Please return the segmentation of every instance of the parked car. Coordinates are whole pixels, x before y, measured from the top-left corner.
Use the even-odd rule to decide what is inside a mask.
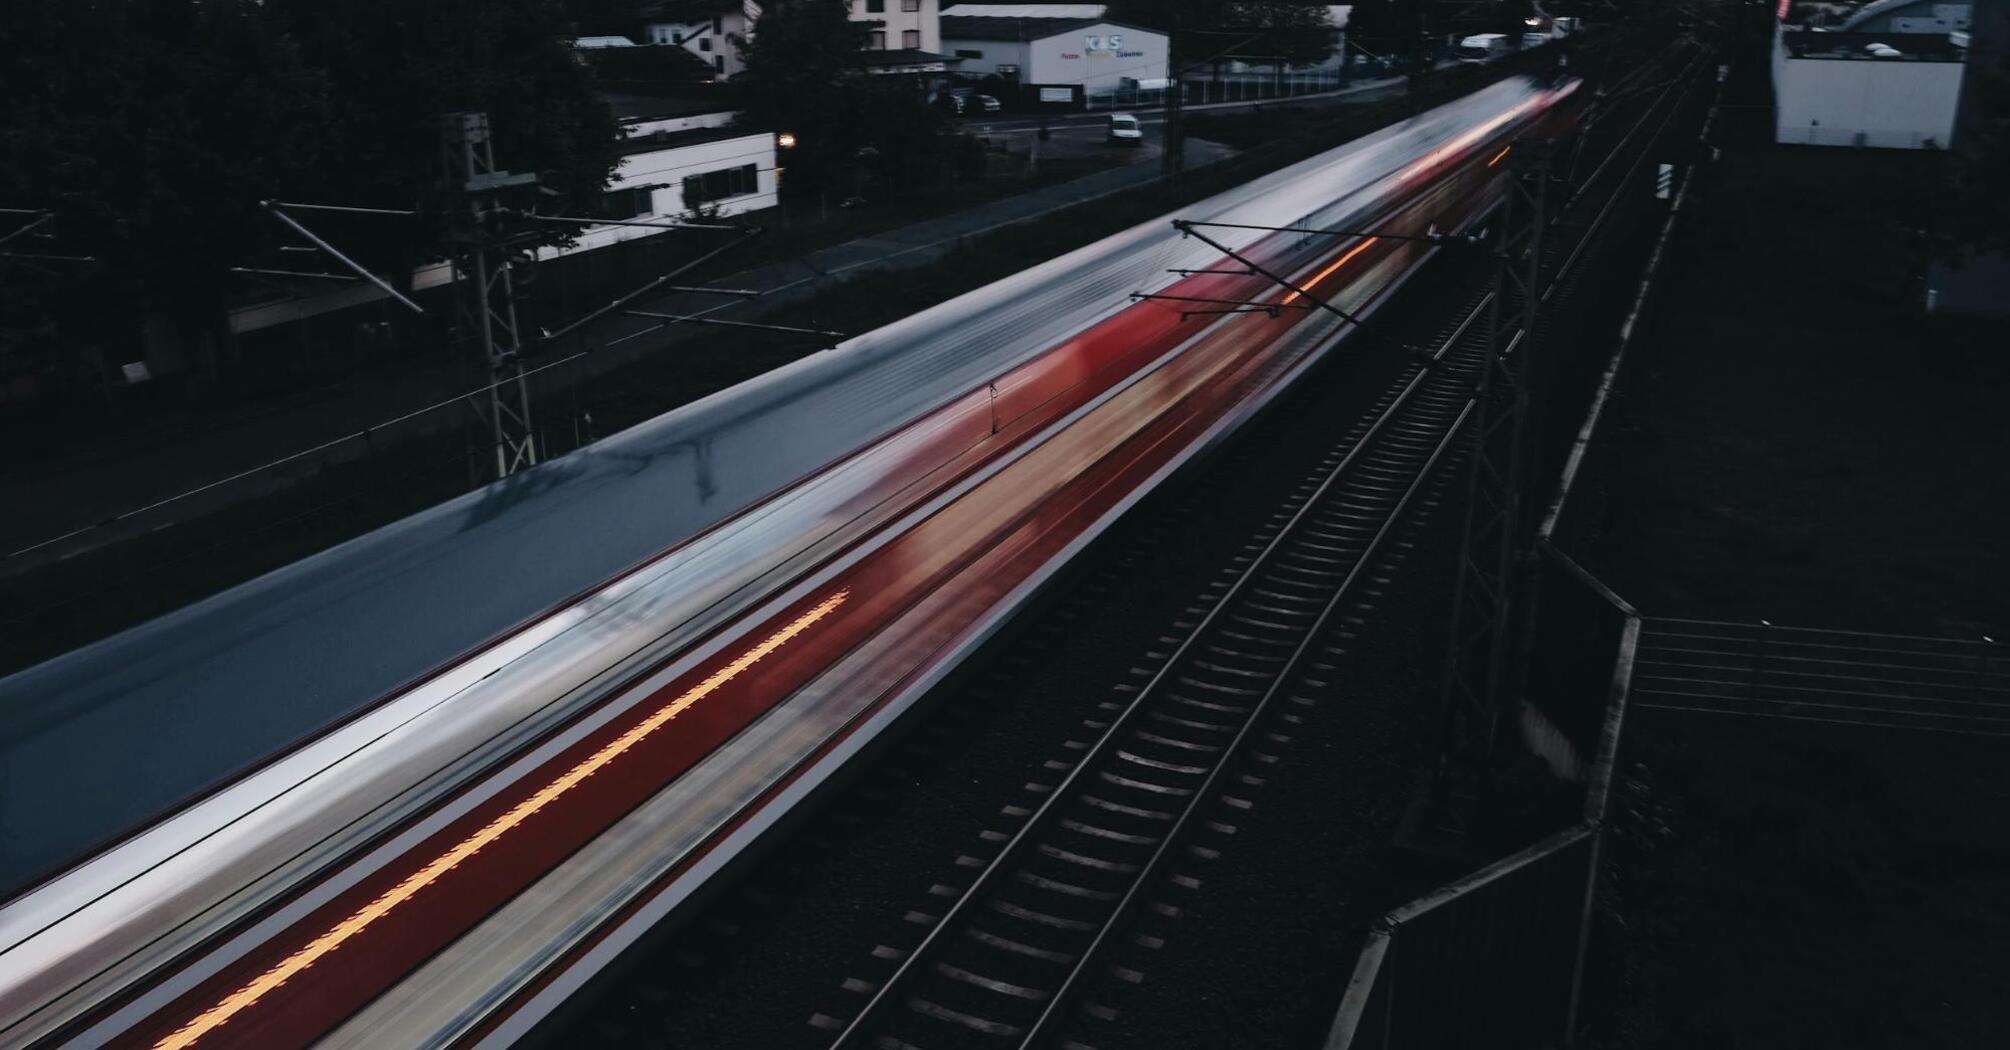
[[[934,103],[952,115],[963,115],[970,112],[987,113],[996,113],[1002,110],[1002,103],[996,97],[977,93],[972,88],[952,88],[938,94],[934,99]]]
[[[1141,146],[1143,142],[1143,133],[1141,123],[1136,115],[1125,113],[1114,113],[1109,116],[1107,139],[1108,144],[1134,147]]]
[[[1507,54],[1509,50],[1509,42],[1505,34],[1497,33],[1486,33],[1467,36],[1460,41],[1455,53],[1460,62],[1471,64],[1481,64],[1492,61]]]

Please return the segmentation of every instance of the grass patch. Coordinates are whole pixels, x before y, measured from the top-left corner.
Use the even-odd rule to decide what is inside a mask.
[[[1901,632],[1965,634],[2010,624],[2010,562],[1997,527],[2010,516],[2010,488],[2000,482],[2010,439],[2002,408],[2010,387],[2010,362],[2001,327],[1960,326],[1922,318],[1913,281],[1926,257],[1921,229],[1944,175],[1944,155],[1764,147],[1729,152],[1703,175],[1701,204],[1680,230],[1660,304],[1630,363],[1618,424],[1610,434],[1606,524],[1589,561],[1619,592],[1650,615],[1695,616]]]
[[[2002,329],[1932,321],[1919,313],[1915,280],[1928,256],[1923,230],[1946,175],[1944,155],[1754,146],[1733,148],[1707,169],[1672,247],[1662,293],[1629,363],[1617,412],[1598,452],[1602,513],[1586,562],[1645,614],[1969,636],[2010,624],[2010,564],[1999,536],[2010,502],[2000,467],[2010,446],[2002,408],[2010,376]],[[1609,1026],[1600,1045],[1640,1050],[1681,1047],[2010,1046],[2010,776],[2010,740],[1645,710],[1628,715],[1609,871],[1616,959],[1592,970]]]
[[[1619,1013],[1608,1045],[1636,1050],[1687,1048],[1887,1047],[1958,1048],[2010,1045],[2010,900],[2002,892],[2010,861],[2010,740],[1641,710],[1629,717],[1627,759],[1636,766],[1631,804],[1611,847],[1629,917]]]

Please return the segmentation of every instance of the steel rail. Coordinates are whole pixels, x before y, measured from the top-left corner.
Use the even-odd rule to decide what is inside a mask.
[[[1424,383],[1439,373],[1433,367],[1461,340],[1494,297],[1489,293],[1474,307],[1425,364],[1418,367],[1394,399],[1353,442],[1352,447],[1269,540],[1257,556],[1187,634],[1125,708],[1086,751],[951,906],[831,1043],[833,1050],[855,1044],[889,1007],[894,992],[916,973],[921,960],[941,943],[941,938],[997,880],[1087,770],[1121,738],[1188,656],[1240,597],[1259,582],[1278,554],[1287,550],[1305,522],[1324,505],[1325,498],[1343,477],[1351,477],[1355,465],[1383,432],[1410,404]],[[1336,603],[1350,593],[1359,568],[1373,558],[1391,522],[1401,517],[1414,493],[1414,486],[1399,502],[1334,598]],[[1205,795],[1195,790],[1177,825],[1161,839],[1159,854]],[[1093,957],[1094,949],[1082,953],[1062,987],[1072,987],[1077,973]],[[1458,433],[1470,413],[1470,400],[1447,431],[1447,438]],[[1226,766],[1244,733],[1238,733],[1234,744],[1222,749],[1218,770]],[[1417,476],[1423,479],[1436,465],[1444,447],[1442,443]],[[1261,705],[1250,712],[1243,732],[1261,716]],[[1045,1012],[1028,1037],[1047,1020]],[[1107,933],[1106,928],[1094,942],[1099,947]],[[1286,676],[1282,672],[1273,690],[1282,686]],[[1323,629],[1327,618],[1323,615],[1315,626]],[[1059,999],[1058,989],[1048,1003]]]
[[[1017,866],[1034,838],[1048,829],[1052,815],[1079,782],[1133,727],[1194,650],[1244,594],[1261,580],[1339,483],[1430,380],[1443,376],[1437,366],[1469,333],[1497,295],[1489,291],[1410,376],[1396,396],[1276,532],[1125,706],[978,874],[831,1043],[833,1050],[854,1045],[882,1024],[899,991],[907,989],[942,949],[945,936]],[[1442,463],[1445,453],[1471,421],[1477,400],[1469,396],[1325,602],[1313,623],[1302,631],[1292,653],[1242,719],[1232,739],[1219,750],[1202,782],[1190,791],[1172,824],[1164,830],[1088,943],[1069,963],[1065,975],[1050,990],[1036,1019],[1020,1033],[1015,1045],[1028,1048],[1040,1040],[1080,989],[1082,977],[1101,956],[1112,935],[1132,917],[1144,887],[1155,885],[1176,840],[1182,839],[1203,802],[1215,799],[1220,780],[1279,695],[1299,682],[1305,658],[1326,635],[1365,571],[1373,568],[1389,534],[1404,520],[1417,494]],[[1663,104],[1691,82],[1699,59],[1692,59],[1611,149],[1558,214],[1568,213],[1658,113],[1662,123],[1646,141],[1655,142],[1680,106]],[[1578,236],[1557,276],[1573,268],[1601,228],[1619,193],[1616,185],[1597,214]]]
[[[1661,122],[1634,159],[1632,164],[1606,197],[1596,216],[1576,240],[1567,256],[1545,284],[1542,299],[1546,302],[1572,271],[1596,236],[1621,196],[1621,188],[1641,169],[1655,142],[1659,141],[1680,109],[1681,96],[1677,96],[1676,102],[1661,113]],[[1679,85],[1685,92],[1694,86],[1703,54],[1699,56],[1682,77],[1678,77],[1649,107],[1640,120],[1619,143],[1598,170],[1617,157],[1635,131],[1646,124],[1669,96]],[[1580,199],[1599,173],[1595,172],[1564,206],[1564,213]]]
[[[1051,995],[1045,1008],[1020,1043],[1021,1048],[1034,1045],[1072,993],[1092,960],[1097,959],[1110,934],[1129,918],[1143,888],[1153,882],[1173,843],[1182,835],[1205,798],[1210,800],[1220,779],[1276,699],[1287,687],[1300,684],[1296,676],[1331,628],[1334,617],[1344,610],[1362,575],[1377,566],[1376,558],[1391,533],[1404,521],[1411,504],[1464,431],[1477,402],[1468,400],[1374,535],[1262,697],[1254,705],[1235,737],[1223,749],[1221,759],[1193,792],[1173,826],[1167,830],[1137,878],[1058,988]]]

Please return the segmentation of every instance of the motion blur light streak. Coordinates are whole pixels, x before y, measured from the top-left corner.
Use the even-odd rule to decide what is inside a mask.
[[[191,1046],[385,916],[446,874],[620,757],[683,712],[759,662],[842,605],[850,592],[839,590],[754,646],[504,813],[234,993],[154,1044],[156,1050],[179,1050]]]
[[[1380,238],[1370,236],[1344,254],[1304,284],[1305,290],[1310,290],[1337,271]],[[1301,291],[1293,290],[1282,300],[1287,305],[1301,298]]]
[[[1494,167],[1504,158],[1508,155],[1512,148],[1512,144],[1504,147],[1487,162],[1487,167]]]

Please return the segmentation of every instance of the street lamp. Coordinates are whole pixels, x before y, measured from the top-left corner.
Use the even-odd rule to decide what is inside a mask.
[[[791,132],[784,131],[777,134],[776,141],[778,147],[784,149],[793,148],[797,143],[797,137]]]

